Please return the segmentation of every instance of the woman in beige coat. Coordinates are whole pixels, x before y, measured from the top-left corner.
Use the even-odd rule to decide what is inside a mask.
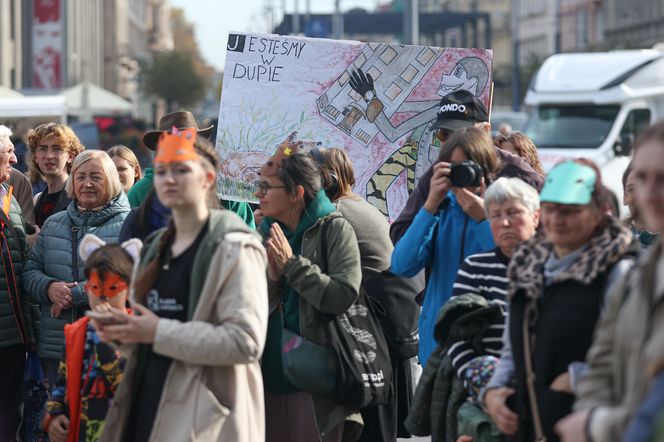
[[[172,220],[168,227],[147,240],[133,284],[135,316],[113,311],[113,326],[95,322],[100,339],[128,344],[128,358],[123,381],[108,414],[103,441],[262,441],[265,437],[263,387],[259,362],[266,335],[267,313],[266,255],[260,241],[235,214],[227,211],[209,210],[206,199],[214,189],[217,157],[210,144],[200,139],[193,145],[195,133],[185,130],[179,134],[161,136],[155,159],[155,188],[160,201],[172,210]]]

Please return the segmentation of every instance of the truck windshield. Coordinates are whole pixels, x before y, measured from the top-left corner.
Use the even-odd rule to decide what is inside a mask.
[[[596,148],[604,142],[620,109],[619,105],[541,105],[533,110],[524,131],[533,141],[538,148]]]

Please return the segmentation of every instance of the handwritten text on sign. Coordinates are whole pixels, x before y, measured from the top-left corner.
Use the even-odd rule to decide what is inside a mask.
[[[260,64],[249,65],[236,62],[232,69],[232,79],[245,79],[249,81],[264,82],[280,82],[279,76],[284,67],[283,65],[275,64],[275,58],[280,57],[299,59],[307,43],[303,41],[296,41],[284,39],[276,37],[271,38],[265,37],[249,36],[248,41],[246,35],[230,34],[226,50],[237,52],[256,53],[260,54],[261,62]]]

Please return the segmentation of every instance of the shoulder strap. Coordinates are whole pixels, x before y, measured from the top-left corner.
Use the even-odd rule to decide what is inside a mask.
[[[532,417],[533,417],[535,434],[535,442],[546,442],[547,438],[544,434],[534,383],[535,379],[535,375],[532,364],[531,344],[531,340],[529,322],[531,316],[535,310],[534,302],[528,302],[525,309],[522,327],[525,365],[526,371],[526,382]]]

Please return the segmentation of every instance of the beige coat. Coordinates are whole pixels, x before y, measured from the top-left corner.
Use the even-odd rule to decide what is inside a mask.
[[[162,396],[151,434],[150,441],[213,441],[258,442],[265,440],[263,384],[259,362],[265,341],[268,312],[267,286],[265,276],[266,254],[258,239],[250,234],[236,232],[225,235],[212,257],[206,279],[191,322],[183,322],[160,318],[153,348],[155,352],[174,359],[164,383]],[[123,441],[122,429],[126,427],[131,402],[131,387],[136,367],[135,347],[129,353],[123,382],[120,386],[108,415],[102,441]]]
[[[587,358],[590,366],[588,374],[583,377],[578,386],[575,410],[592,409],[590,431],[593,440],[602,442],[621,441],[631,419],[648,392],[651,383],[645,374],[646,368],[662,356],[661,339],[656,339],[664,327],[664,256],[661,243],[651,249],[651,254],[640,261],[624,280],[611,290],[606,308],[595,332],[595,337]]]

